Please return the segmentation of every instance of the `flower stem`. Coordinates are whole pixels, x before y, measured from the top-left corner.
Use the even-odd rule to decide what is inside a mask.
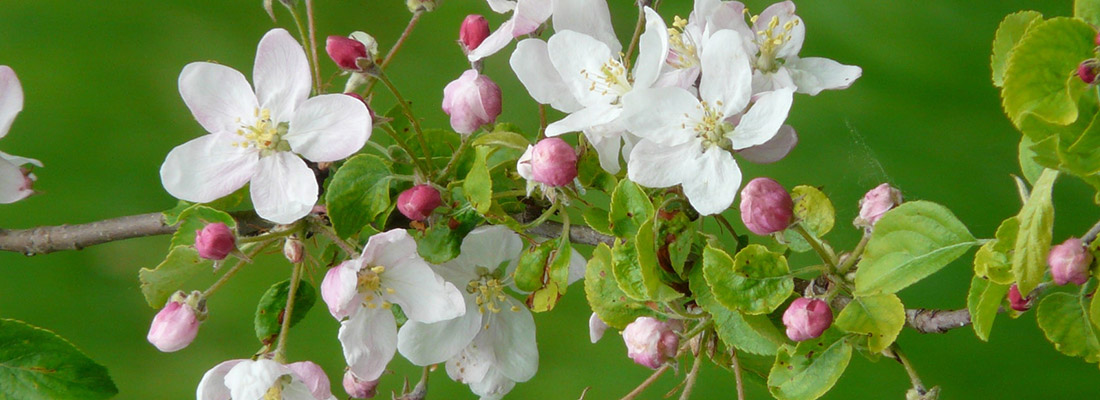
[[[315,54],[314,43],[309,40],[308,32],[300,14],[296,8],[287,3],[283,3],[290,13],[294,21],[299,34],[302,45],[307,54],[311,52]],[[320,94],[320,89],[319,68],[317,74],[312,80],[314,81],[313,86],[314,94]],[[318,68],[316,62],[316,58],[314,58],[312,63],[314,68]]]
[[[889,349],[889,350],[897,361],[903,365],[909,377],[914,389],[923,394],[925,389],[920,379],[908,358],[904,354],[895,342]]]
[[[313,230],[320,234],[334,243],[343,251],[350,256],[355,256],[359,255],[359,251],[356,250],[355,247],[349,244],[338,236],[331,228],[326,225],[318,223],[314,223],[314,227],[318,228]]]
[[[701,353],[694,354],[694,359],[692,367],[686,378],[685,385],[680,397],[678,398],[681,400],[685,400],[689,399],[698,376],[699,369],[703,357]],[[703,342],[705,342],[709,332],[704,333]]]
[[[322,90],[321,85],[321,79],[320,70],[317,47],[313,1],[311,0],[307,0],[305,1],[307,13],[308,30],[314,77],[315,94],[320,94]]]
[[[302,273],[303,263],[297,263],[293,266],[287,297],[287,302],[284,310],[282,314],[283,317],[275,351],[275,361],[283,363],[287,362],[286,355],[286,342],[291,323],[293,310],[297,289],[298,289]]]
[[[559,208],[559,203],[555,202],[554,204],[541,215],[537,218],[531,222],[522,226],[523,231],[540,225],[547,221],[550,217],[556,213]]]
[[[202,293],[202,298],[208,298],[221,288],[226,283],[246,264],[248,263],[247,260],[242,259],[225,272],[221,277]],[[256,245],[253,249],[246,254],[250,260],[271,244],[274,241],[269,241]]]
[[[419,122],[415,117],[409,104],[401,94],[396,87],[383,72],[379,71],[378,77],[394,96],[400,105],[405,115],[409,120],[413,127],[416,133],[421,146],[424,153],[425,159],[428,163],[429,168],[431,168],[432,157],[423,132]]]
[[[864,234],[860,241],[850,254],[847,260],[837,267],[837,275],[843,275],[851,269],[862,255],[870,238],[870,234]]]
[[[730,223],[723,215],[719,214],[714,214],[715,219],[724,227],[730,232],[731,236],[738,237],[737,233]]]
[[[824,263],[831,267],[835,268],[837,264],[836,255],[824,247],[820,240],[814,237],[800,224],[794,224],[791,228],[801,235],[819,255]]]
[[[379,63],[380,70],[384,70],[388,66],[404,43],[411,34],[412,30],[414,29],[423,13],[423,11],[415,11],[405,29],[392,48],[388,52],[380,64]],[[378,80],[372,77],[364,93],[364,97],[371,92]]]
[[[660,376],[670,368],[670,364],[666,363],[660,367],[637,387],[619,400],[630,400],[634,399],[657,380]]]
[[[631,60],[633,53],[638,45],[639,39],[645,24],[645,15],[644,8],[640,3],[638,6],[638,16],[634,31],[623,60],[624,67],[629,71],[631,66]]]
[[[538,106],[539,113],[540,125],[537,138],[541,139],[545,137],[545,131],[548,125],[547,120],[546,106],[540,103]]]
[[[418,170],[425,176],[428,172],[427,167],[423,164],[422,164],[420,159],[416,157],[412,150],[404,139],[391,128],[387,125],[380,125],[379,127],[391,137],[395,142],[400,147],[407,153],[412,160]]]
[[[447,177],[448,173],[449,173],[468,146],[469,142],[469,135],[461,135],[460,144],[459,148],[455,151],[447,165],[444,168],[439,174],[438,181],[443,182]]]
[[[734,371],[738,400],[744,400],[745,398],[743,381],[741,368],[736,349],[731,347],[731,367]]]

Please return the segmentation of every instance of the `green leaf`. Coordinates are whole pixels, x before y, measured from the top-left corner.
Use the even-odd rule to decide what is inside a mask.
[[[614,175],[609,173],[601,167],[598,153],[593,148],[589,147],[579,156],[577,165],[578,171],[578,178],[582,185],[587,188],[593,188],[610,194],[614,191],[618,182]]]
[[[1052,293],[1044,298],[1040,303],[1037,310],[1037,321],[1048,340],[1054,344],[1056,349],[1066,355],[1083,358],[1088,362],[1095,362],[1100,361],[1100,337],[1097,333],[1097,329],[1091,322],[1087,300],[1082,294]]]
[[[254,321],[255,332],[258,339],[264,344],[271,344],[280,332],[282,323],[285,317],[285,311],[291,282],[289,279],[275,284],[268,289],[261,298],[256,310]],[[296,291],[293,310],[289,321],[291,328],[303,319],[316,302],[316,291],[306,280],[300,280]]]
[[[835,322],[836,327],[844,331],[868,336],[868,349],[872,352],[880,352],[892,344],[905,324],[906,316],[904,305],[895,294],[883,294],[865,297],[855,296],[839,314]]]
[[[972,246],[977,244],[976,240],[962,223],[946,208],[941,205],[925,201],[906,202],[883,215],[875,226],[856,274],[855,283],[855,296],[894,293],[935,273],[963,254]]]
[[[646,193],[634,182],[624,179],[618,183],[612,195],[610,210],[610,228],[617,238],[631,238],[635,236],[640,226],[647,220],[651,219],[654,213],[654,207]]]
[[[595,249],[587,265],[584,283],[586,298],[590,306],[600,319],[610,326],[617,329],[623,329],[638,317],[655,315],[656,314],[643,303],[631,300],[620,288],[612,272],[612,250],[605,244],[601,243]]]
[[[341,238],[347,238],[359,232],[379,215],[388,209],[391,203],[390,190],[393,172],[389,165],[378,156],[362,154],[349,159],[335,173],[327,189],[325,196],[329,217],[336,232]]]
[[[540,243],[530,247],[522,252],[516,269],[514,273],[515,281],[517,288],[521,290],[530,292],[542,288],[547,264],[551,253],[557,245],[557,239]]]
[[[476,211],[467,206],[460,209],[451,216],[443,218],[435,223],[424,233],[417,233],[418,253],[427,261],[434,264],[442,264],[460,255],[462,241],[468,233],[480,224],[483,220]]]
[[[661,282],[657,264],[653,255],[647,254],[650,250],[640,249],[649,237],[648,242],[652,244],[652,221],[646,221],[637,234],[644,240],[616,240],[612,253],[612,270],[621,290],[631,298],[641,301],[668,301],[682,296],[682,295]]]
[[[1094,26],[1100,25],[1100,1],[1094,0],[1076,0],[1074,3],[1074,16]]]
[[[1082,177],[1095,175],[1100,172],[1100,151],[1096,151],[1100,146],[1100,118],[1093,116],[1089,125],[1075,140],[1068,140],[1060,141],[1060,144],[1070,143],[1065,149],[1059,147],[1058,157],[1061,163],[1060,169]],[[1069,137],[1063,137],[1063,139],[1074,139]]]
[[[189,280],[199,273],[206,271],[211,271],[211,263],[200,258],[194,248],[186,246],[177,246],[171,250],[163,261],[153,269],[143,268],[139,271],[139,278],[141,282],[141,289],[147,302],[151,307],[159,309],[164,306],[170,296],[179,289]]]
[[[195,243],[196,233],[208,224],[219,222],[225,223],[229,227],[231,232],[236,232],[236,221],[227,213],[200,204],[196,204],[189,207],[181,212],[177,218],[178,222],[177,231],[173,234],[169,249],[179,246],[193,246]]]
[[[1050,123],[1066,126],[1078,119],[1078,99],[1088,86],[1073,74],[1080,61],[1093,57],[1095,31],[1087,23],[1077,19],[1061,17],[1034,23],[1012,51],[1004,76],[1003,105],[1006,113],[1019,128],[1025,117],[1031,115]]]
[[[997,29],[993,44],[992,61],[993,81],[995,86],[999,87],[1003,86],[1004,76],[1008,61],[1013,49],[1033,23],[1037,21],[1042,21],[1042,14],[1035,11],[1021,11],[1009,15],[1004,18]]]
[[[4,398],[28,400],[77,399],[104,399],[112,397],[119,392],[105,367],[96,363],[69,342],[51,331],[33,326],[21,321],[9,319],[0,319],[0,391]]]
[[[703,251],[703,268],[705,279],[712,290],[717,301],[727,307],[748,314],[767,314],[779,307],[792,292],[794,286],[786,258],[779,254],[770,252],[762,245],[752,244],[739,251],[735,257],[731,259],[728,254],[719,249],[708,246]]]
[[[976,276],[990,280],[995,283],[1003,285],[1011,285],[1016,279],[1012,272],[1011,258],[1014,253],[1019,227],[1019,218],[1011,217],[1002,222],[997,231],[995,240],[983,244],[976,253],[974,259],[974,268]]]
[[[1021,168],[1021,172],[1025,179],[1033,186],[1044,168],[1036,160],[1037,154],[1034,148],[1035,142],[1027,135],[1022,135],[1020,143],[1018,147],[1018,160]]]
[[[1000,306],[1004,300],[1010,286],[1006,284],[998,284],[977,276],[973,276],[967,299],[967,306],[971,316],[972,326],[978,338],[984,341],[988,341],[990,331]]]
[[[175,207],[168,210],[163,211],[162,213],[164,220],[165,225],[171,226],[176,225],[179,221],[180,214],[185,210],[194,204],[186,201],[180,200]]]
[[[481,146],[487,146],[508,148],[521,151],[525,151],[527,146],[531,145],[530,141],[522,135],[514,132],[504,131],[494,131],[478,136],[471,144],[476,147]]]
[[[772,395],[781,400],[812,400],[820,397],[830,390],[845,370],[851,358],[852,349],[845,336],[834,329],[829,329],[821,337],[801,342],[795,347],[787,345],[780,348],[768,378],[767,385]]]
[[[794,202],[794,213],[795,221],[802,225],[811,236],[819,238],[831,231],[835,222],[835,210],[831,202],[825,194],[818,189],[808,185],[800,185],[792,189],[791,196]],[[798,252],[807,252],[813,249],[803,236],[793,229],[788,229],[783,232],[783,242],[787,244],[791,250]]]
[[[595,207],[586,207],[583,212],[583,219],[588,226],[600,233],[607,235],[614,235],[610,228],[610,223],[608,211]]]
[[[558,246],[552,254],[548,266],[548,274],[550,282],[554,283],[559,294],[563,295],[566,293],[569,282],[570,263],[572,259],[572,255],[573,249],[567,235],[557,238]]]
[[[488,212],[492,202],[492,180],[487,165],[487,160],[488,154],[491,148],[482,146],[476,147],[476,154],[474,163],[463,183],[463,190],[469,202],[479,214],[484,215]]]
[[[544,287],[532,293],[528,298],[527,303],[532,312],[538,313],[552,310],[561,296],[559,289],[556,283],[551,281]]]
[[[1089,311],[1091,322],[1093,323],[1093,327],[1100,328],[1100,287],[1095,293],[1093,293]]]
[[[1058,175],[1057,171],[1047,169],[1042,174],[1031,191],[1029,198],[1020,211],[1017,217],[1019,221],[1019,229],[1012,256],[1012,271],[1021,294],[1026,296],[1041,282],[1047,268],[1046,259],[1051,246],[1054,212],[1051,200],[1052,187]]]
[[[742,351],[759,355],[775,355],[780,345],[788,343],[785,335],[764,315],[744,315],[737,311],[726,307],[716,301],[710,288],[707,284],[701,268],[694,268],[691,273],[689,283],[696,302],[703,310],[712,315],[717,334],[722,341]]]

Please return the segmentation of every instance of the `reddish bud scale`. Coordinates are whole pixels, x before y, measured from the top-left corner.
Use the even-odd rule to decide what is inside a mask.
[[[366,46],[362,43],[356,40],[346,37],[333,35],[328,37],[326,41],[326,52],[330,57],[341,69],[355,71],[361,70],[358,64],[358,59],[368,57]]]
[[[226,224],[218,222],[206,225],[202,230],[196,231],[195,247],[201,258],[213,260],[222,260],[231,252],[236,248],[235,243],[235,237]]]
[[[1022,312],[1031,309],[1031,298],[1024,298],[1021,294],[1016,284],[1013,284],[1010,288],[1007,295],[1011,309]]]
[[[1077,72],[1078,77],[1086,84],[1093,84],[1098,76],[1097,65],[1097,61],[1093,59],[1083,61],[1078,65]]]
[[[405,216],[411,220],[416,221],[424,221],[431,215],[432,211],[442,204],[442,200],[439,191],[429,185],[417,185],[403,192],[398,196],[397,203],[398,210]]]
[[[488,22],[482,15],[472,14],[466,17],[462,23],[459,34],[460,42],[467,52],[476,49],[490,33]]]

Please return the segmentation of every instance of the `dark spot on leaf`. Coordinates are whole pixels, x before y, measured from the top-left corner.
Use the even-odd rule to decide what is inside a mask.
[[[811,359],[813,357],[814,353],[814,351],[809,351],[806,356],[807,359]]]

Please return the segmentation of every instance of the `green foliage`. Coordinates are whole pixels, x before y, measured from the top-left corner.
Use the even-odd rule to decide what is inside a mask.
[[[656,315],[644,303],[632,300],[621,290],[612,272],[612,250],[604,243],[597,246],[587,264],[584,283],[586,298],[590,306],[600,319],[610,326],[617,329],[623,329],[638,317]]]
[[[712,290],[716,300],[724,306],[749,314],[767,314],[779,307],[793,291],[793,279],[790,275],[786,258],[779,254],[768,251],[764,246],[753,244],[744,248],[732,258],[722,250],[708,246],[703,250],[703,270],[706,281]]]
[[[1049,341],[1053,343],[1056,349],[1066,355],[1084,358],[1088,362],[1100,362],[1100,337],[1090,318],[1090,305],[1085,302],[1089,301],[1082,292],[1077,294],[1063,293],[1053,293],[1045,297],[1040,303],[1036,312],[1038,324]]]
[[[801,224],[808,233],[815,237],[820,238],[830,232],[835,223],[835,208],[827,196],[817,188],[806,185],[800,185],[793,188],[790,193],[794,203],[793,210],[794,220]],[[784,240],[793,251],[804,252],[812,250],[810,244],[797,232],[789,229],[784,232]]]
[[[514,273],[515,284],[518,289],[525,291],[533,291],[537,290],[543,286],[546,265],[551,253],[557,245],[557,240],[549,240],[530,247],[523,251],[519,259],[517,267]]]
[[[584,210],[582,215],[586,225],[600,233],[607,235],[614,235],[610,228],[609,212],[597,207],[587,207]]]
[[[280,331],[285,315],[285,311],[291,283],[289,279],[272,285],[263,295],[257,306],[254,319],[254,327],[257,338],[265,345],[273,343]],[[291,328],[304,318],[316,302],[316,291],[306,280],[300,280],[295,292],[294,304],[289,323]]]
[[[855,296],[894,293],[935,273],[963,254],[977,242],[964,225],[946,208],[941,205],[925,201],[906,202],[883,215],[875,225],[855,278]]]
[[[472,141],[472,145],[476,147],[484,146],[501,147],[524,151],[531,142],[522,135],[518,133],[505,130],[496,130],[480,135]]]
[[[177,231],[173,234],[169,249],[179,246],[193,246],[195,243],[196,233],[208,224],[211,223],[221,222],[226,224],[232,232],[236,232],[236,222],[229,214],[200,204],[189,206],[179,214],[177,219],[178,223]]]
[[[820,397],[832,387],[843,373],[851,359],[852,347],[848,342],[847,337],[834,329],[829,329],[820,338],[799,342],[796,347],[785,345],[780,348],[767,380],[768,389],[772,395],[781,400],[812,400]]]
[[[1100,25],[1100,1],[1094,0],[1075,0],[1074,5],[1074,16],[1094,26]]]
[[[1033,117],[1052,124],[1069,125],[1078,119],[1077,101],[1087,86],[1073,75],[1079,62],[1093,56],[1095,31],[1086,23],[1077,19],[1060,17],[1033,23],[1011,53],[1004,76],[1003,103],[1006,113],[1018,127],[1024,126],[1024,118]]]
[[[991,61],[994,85],[998,87],[1003,86],[1005,70],[1013,49],[1025,34],[1028,28],[1038,21],[1042,21],[1042,14],[1034,11],[1022,11],[1006,16],[997,29],[993,44],[992,61]]]
[[[667,301],[683,296],[661,281],[659,267],[656,263],[652,247],[652,221],[647,221],[636,235],[644,240],[616,240],[612,252],[612,270],[621,290],[628,296],[638,301]]]
[[[1003,302],[1010,286],[1009,284],[1001,284],[984,279],[978,276],[974,276],[971,283],[967,299],[967,307],[971,315],[972,327],[977,337],[983,341],[988,341],[989,335],[1000,306]]]
[[[605,171],[600,164],[598,152],[588,146],[583,153],[579,156],[577,165],[578,173],[577,177],[584,187],[597,189],[609,194],[614,192],[618,182],[615,176]]]
[[[75,399],[104,399],[112,397],[119,392],[105,367],[96,363],[65,339],[48,330],[36,327],[21,321],[9,319],[0,319],[0,391],[6,398],[32,400]]]
[[[1026,296],[1041,282],[1047,268],[1046,259],[1051,247],[1054,212],[1051,200],[1052,187],[1058,175],[1057,171],[1046,169],[1032,189],[1029,198],[1020,211],[1017,217],[1019,221],[1019,231],[1016,237],[1015,248],[1011,258],[1012,262],[1012,271],[1021,294]]]
[[[413,235],[417,238],[418,252],[426,261],[435,264],[441,264],[454,258],[459,255],[462,241],[468,233],[478,226],[483,220],[473,207],[466,205],[457,209],[450,215],[446,215],[428,228],[425,232],[418,232]]]
[[[570,263],[572,259],[572,252],[574,251],[567,235],[564,235],[556,240],[557,247],[551,256],[548,266],[548,273],[549,281],[555,285],[558,294],[563,295],[565,294],[569,284]]]
[[[1044,168],[1035,160],[1038,155],[1034,149],[1035,142],[1027,135],[1022,135],[1018,148],[1018,159],[1022,173],[1027,182],[1033,185],[1038,179]]]
[[[995,239],[982,245],[976,253],[974,259],[974,265],[975,275],[1001,285],[1009,285],[1015,282],[1015,277],[1012,272],[1011,261],[1015,249],[1019,227],[1019,218],[1011,217],[1002,222],[997,230]]]
[[[880,352],[890,346],[896,339],[905,324],[906,318],[904,305],[895,294],[882,294],[864,297],[856,296],[839,314],[835,322],[835,326],[844,331],[868,336],[868,351],[875,353]]]
[[[741,351],[759,355],[775,355],[781,345],[788,343],[786,336],[764,315],[746,315],[725,306],[715,300],[711,289],[707,284],[701,268],[693,268],[689,281],[691,290],[695,297],[695,302],[713,317],[716,332],[723,342],[736,348]]]
[[[210,271],[211,265],[209,261],[201,259],[194,248],[186,246],[177,246],[171,250],[163,261],[153,269],[143,268],[139,271],[139,278],[141,282],[141,289],[147,302],[151,307],[159,309],[164,306],[170,296],[182,287],[184,283],[203,271]]]
[[[610,228],[614,235],[621,238],[630,238],[635,236],[640,226],[647,220],[651,219],[654,213],[654,207],[646,193],[634,182],[624,179],[618,183],[611,197],[610,220]]]
[[[390,188],[394,172],[386,162],[377,156],[369,155],[357,155],[344,163],[334,175],[325,195],[329,218],[338,236],[347,238],[359,232],[379,215],[386,211],[391,206]]]
[[[492,203],[492,181],[487,164],[487,157],[491,149],[489,147],[479,146],[476,149],[476,154],[473,165],[466,177],[463,183],[463,190],[469,202],[479,214],[485,215],[489,210]]]

